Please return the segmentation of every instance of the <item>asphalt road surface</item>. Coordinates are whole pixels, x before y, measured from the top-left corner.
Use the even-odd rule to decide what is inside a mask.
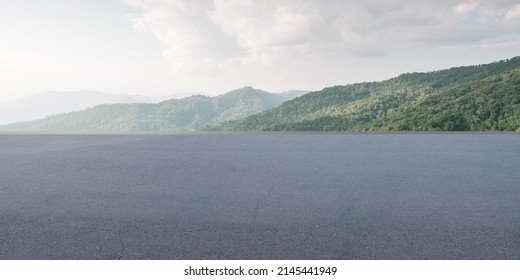
[[[0,259],[520,259],[520,134],[206,134],[165,135],[0,135]]]

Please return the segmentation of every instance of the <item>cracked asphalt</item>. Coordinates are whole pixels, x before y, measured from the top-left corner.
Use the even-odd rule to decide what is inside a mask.
[[[359,259],[520,259],[520,134],[176,134],[94,135],[17,135],[1,134],[0,139],[0,259]]]

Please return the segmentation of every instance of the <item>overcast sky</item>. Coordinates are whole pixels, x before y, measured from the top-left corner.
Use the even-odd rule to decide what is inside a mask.
[[[387,79],[404,72],[437,70],[454,66],[486,63],[520,55],[520,0],[471,1],[441,0],[429,1],[388,0],[384,1],[364,0],[82,0],[0,0],[0,101],[51,90],[68,91],[89,89],[112,93],[151,95],[167,95],[179,92],[204,92],[210,94],[220,94],[244,86],[250,86],[276,92],[294,89],[317,90],[327,86]]]

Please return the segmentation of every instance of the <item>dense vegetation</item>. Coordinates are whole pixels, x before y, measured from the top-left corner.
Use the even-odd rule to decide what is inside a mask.
[[[358,130],[517,130],[519,110],[518,101],[520,94],[517,77],[520,66],[520,57],[484,65],[461,67],[427,73],[418,73],[404,74],[392,79],[381,82],[364,83],[327,88],[321,91],[310,93],[286,102],[280,106],[242,119],[229,121],[208,127],[212,130],[283,131],[335,131]]]
[[[372,130],[395,130],[420,131],[520,131],[520,68],[478,81],[468,83],[452,88],[441,93],[432,95],[409,106],[402,108],[394,113],[375,121],[365,129]]]
[[[278,105],[288,99],[284,96],[247,87],[215,97],[210,97],[198,95],[182,99],[174,99],[155,104],[126,104],[100,105],[85,110],[52,116],[39,120],[8,125],[0,127],[3,130],[42,131],[159,131],[170,130],[174,131],[199,130],[210,124],[247,116]]]

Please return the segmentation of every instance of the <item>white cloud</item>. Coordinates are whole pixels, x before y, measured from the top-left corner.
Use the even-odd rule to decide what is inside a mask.
[[[170,61],[174,69],[186,71],[210,71],[225,59],[231,57],[227,52],[235,46],[217,27],[208,20],[207,13],[212,5],[212,1],[192,1],[170,0],[155,1],[137,0],[124,0],[124,2],[142,10],[142,15],[132,15],[131,18],[135,29],[150,32],[168,47],[164,52],[164,57]]]
[[[209,76],[217,74],[230,76],[258,67],[275,67],[281,63],[297,65],[311,58],[316,62],[322,58],[371,57],[389,56],[394,52],[409,48],[455,49],[466,46],[484,46],[490,48],[516,42],[519,36],[518,29],[512,22],[520,17],[520,7],[516,0],[485,1],[481,0],[460,1],[446,0],[429,1],[391,0],[386,1],[372,0],[283,0],[201,0],[197,1],[181,0],[120,0],[138,9],[136,14],[129,16],[135,29],[153,34],[165,45],[164,56],[177,71]]]
[[[517,5],[513,7],[506,13],[505,18],[506,21],[520,18],[520,4]]]
[[[470,12],[476,9],[478,5],[478,3],[474,1],[470,1],[472,2],[468,2],[462,3],[454,7],[455,12],[459,14],[465,14]]]
[[[276,0],[257,1],[214,0],[214,10],[209,11],[210,18],[224,33],[234,39],[247,55],[245,61],[257,61],[261,63],[268,64],[280,56],[306,50],[308,46],[313,40],[317,27],[323,22],[319,12],[310,1],[285,1],[281,2]]]

